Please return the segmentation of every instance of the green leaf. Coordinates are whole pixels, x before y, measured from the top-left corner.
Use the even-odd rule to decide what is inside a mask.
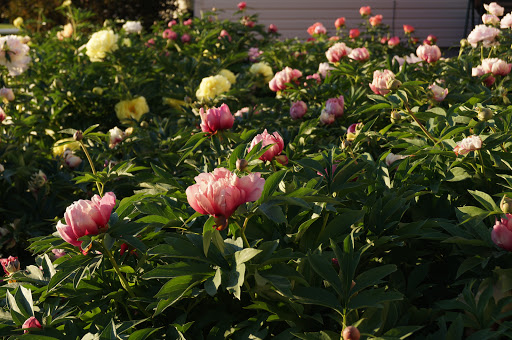
[[[183,262],[176,262],[170,264],[159,266],[145,273],[142,277],[144,279],[155,279],[168,278],[166,279],[187,275],[201,274],[204,275],[213,275],[214,271],[210,265],[205,263]]]
[[[267,204],[268,202],[263,204],[258,207],[258,211],[262,213],[270,220],[276,223],[277,224],[287,223],[287,221],[286,217],[283,212],[281,207],[277,205],[273,204]]]
[[[234,149],[229,158],[229,163],[228,161],[229,166],[229,170],[234,171],[236,168],[236,161],[241,158],[246,147],[246,144],[240,144]]]
[[[328,307],[339,312],[341,315],[342,308],[337,299],[335,295],[324,289],[313,287],[299,287],[293,291],[294,296],[298,302],[306,304],[311,304],[323,306]]]
[[[88,134],[90,132],[97,128],[97,127],[101,125],[99,124],[95,124],[91,126],[86,129],[83,133],[84,136]]]
[[[394,337],[400,339],[400,340],[405,339],[410,336],[415,332],[423,328],[425,326],[414,326],[410,325],[412,326],[400,326],[392,329],[388,331],[383,335],[386,337]]]
[[[273,195],[273,194],[276,190],[278,187],[280,182],[283,180],[287,173],[287,170],[281,170],[279,171],[274,173],[265,180],[265,184],[260,198],[256,203],[256,204],[260,204],[267,198]]]
[[[229,272],[225,273],[226,275],[225,281],[223,277],[223,282],[225,282],[225,286],[227,291],[231,293],[239,300],[241,300],[241,287],[243,284],[245,279],[245,275],[246,267],[244,263],[241,263],[232,268]]]
[[[241,264],[246,262],[250,260],[255,256],[262,252],[262,250],[251,248],[245,248],[245,249],[235,252],[235,260],[237,264]]]
[[[499,208],[494,201],[491,196],[486,193],[480,191],[474,190],[468,190],[468,191],[483,207],[489,211],[497,211],[501,210]]]
[[[204,285],[206,291],[210,296],[214,296],[217,292],[219,286],[220,287],[222,279],[222,272],[220,267],[219,266],[216,270],[215,275],[207,280]]]
[[[350,233],[351,226],[358,223],[364,218],[365,212],[362,210],[353,210],[345,209],[340,211],[338,215],[326,225],[325,229],[321,232],[318,238],[320,243],[325,243],[329,241],[329,239],[335,239],[340,236],[345,234]]]
[[[194,146],[188,148],[186,152],[185,152],[177,163],[177,166],[196,149],[206,140],[209,138],[205,137],[204,138],[204,134],[199,133],[190,138],[189,142],[187,142],[187,146],[191,140],[195,140],[199,138],[195,138],[196,136],[203,137],[198,140],[197,141]]]
[[[211,242],[215,228],[214,227],[215,221],[213,216],[210,216],[208,220],[205,223],[203,227],[203,251],[205,256],[208,256],[208,252]]]
[[[24,287],[21,284],[14,294],[14,298],[19,311],[24,316],[28,319],[29,317],[34,316],[32,294],[31,290]]]
[[[165,283],[159,291],[155,296],[157,298],[164,298],[164,300],[160,300],[155,311],[154,316],[155,316],[161,313],[166,309],[178,301],[183,297],[195,286],[199,284],[207,278],[201,275],[186,275],[184,276],[176,277]]]
[[[394,272],[398,269],[396,265],[389,264],[373,268],[364,272],[356,277],[355,281],[355,285],[350,292],[354,293],[358,292],[365,288],[381,283],[381,279]]]
[[[403,300],[403,296],[401,293],[394,291],[385,291],[385,288],[379,288],[377,289],[366,290],[360,292],[356,295],[351,297],[347,306],[351,309],[356,309],[366,307],[373,307],[382,308],[381,303],[389,301]]]
[[[155,332],[159,330],[160,328],[147,328],[139,330],[138,330],[133,333],[129,336],[128,340],[144,340],[148,338]]]
[[[317,274],[318,274],[325,280],[329,283],[332,288],[336,291],[339,296],[343,296],[342,283],[338,275],[332,266],[331,261],[327,261],[322,255],[318,254],[308,254],[307,257],[311,266]]]
[[[112,319],[111,319],[109,323],[100,335],[99,339],[102,340],[116,340],[118,339],[116,330],[115,325]]]
[[[476,257],[470,257],[465,259],[460,265],[457,271],[456,277],[457,279],[463,274],[469,270],[470,270],[483,262],[484,260],[480,258],[475,256]]]

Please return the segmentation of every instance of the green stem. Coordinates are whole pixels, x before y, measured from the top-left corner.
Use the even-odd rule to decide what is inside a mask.
[[[318,234],[316,241],[316,243],[318,243],[323,233],[325,228],[328,221],[329,216],[329,212],[327,212],[324,216],[323,223],[320,232]]]
[[[506,148],[505,147],[504,143],[501,143],[500,146],[504,152],[508,152]],[[494,133],[496,133],[496,129],[494,127],[490,126],[491,131]]]
[[[480,149],[478,150],[477,151],[477,152],[479,156],[481,164],[481,169],[482,175],[485,179],[485,169],[483,157]]]
[[[252,216],[254,214],[249,214],[246,218],[243,225],[241,229],[241,234],[244,244],[246,248],[250,248],[250,245],[247,238],[246,237],[245,232],[247,225],[247,224],[249,220]]]
[[[83,150],[88,160],[91,167],[91,169],[94,175],[96,175],[96,170],[93,163],[89,153],[84,143],[80,140],[79,142],[81,147]],[[103,191],[104,187],[102,183],[95,181],[97,182],[95,182],[100,196],[103,196]]]
[[[417,118],[406,103],[404,103],[404,105],[406,108],[409,114],[418,125],[428,138],[432,140],[436,145],[438,142],[427,130],[423,125]]]

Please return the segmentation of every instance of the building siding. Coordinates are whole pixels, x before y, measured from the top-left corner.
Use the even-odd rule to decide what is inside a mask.
[[[404,36],[402,28],[404,24],[412,25],[416,29],[414,36],[424,40],[430,33],[438,37],[438,46],[447,47],[455,45],[464,37],[464,32],[468,0],[432,0],[428,1],[420,0],[374,0],[361,2],[348,0],[289,0],[285,1],[273,0],[248,0],[246,10],[248,14],[258,14],[260,23],[264,25],[275,24],[284,38],[292,38],[297,37],[303,39],[308,37],[306,29],[316,21],[322,22],[330,34],[335,32],[334,21],[339,17],[346,17],[346,28],[357,28],[362,21],[358,9],[364,4],[372,7],[372,15],[383,14],[383,23],[389,25],[393,30],[393,35]],[[194,7],[195,16],[200,16],[202,12],[206,12],[215,7],[219,13],[219,19],[238,19],[232,15],[237,11],[238,0],[195,0]]]

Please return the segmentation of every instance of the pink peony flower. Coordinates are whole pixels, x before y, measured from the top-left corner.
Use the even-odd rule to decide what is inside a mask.
[[[468,36],[467,40],[473,48],[477,47],[478,43],[482,42],[484,47],[488,47],[492,46],[494,42],[496,37],[500,34],[500,30],[494,27],[487,26],[483,24],[481,25],[477,25]]]
[[[328,60],[332,63],[339,62],[343,57],[348,55],[351,51],[352,50],[348,47],[347,47],[345,43],[341,42],[340,43],[336,43],[328,49],[325,53],[326,56]]]
[[[501,19],[500,26],[502,29],[511,28],[512,28],[512,13],[508,13]]]
[[[385,162],[388,167],[395,162],[395,161],[404,159],[410,156],[406,155],[398,155],[391,153],[390,153],[386,156],[385,161]]]
[[[343,115],[344,111],[344,99],[343,95],[341,95],[337,98],[332,98],[328,99],[325,106],[325,110],[328,114],[332,115],[336,118],[340,117]]]
[[[249,60],[252,62],[256,62],[263,53],[263,51],[261,51],[256,47],[251,47],[248,52]]]
[[[433,35],[428,35],[426,39],[423,42],[424,45],[434,45],[437,41],[437,37]]]
[[[187,43],[190,42],[191,38],[192,37],[188,34],[186,33],[181,36],[181,40],[183,43]]]
[[[510,73],[512,66],[512,64],[510,64],[506,63],[506,61],[496,58],[488,58],[483,60],[482,59],[482,64],[481,66],[484,72],[487,73],[491,73],[494,75],[499,75],[504,76]]]
[[[441,87],[436,84],[433,84],[428,87],[432,92],[433,96],[436,101],[440,102],[444,100],[448,93],[448,89],[445,89]]]
[[[93,196],[91,200],[80,200],[67,207],[64,217],[67,224],[63,224],[60,220],[57,224],[57,230],[62,238],[67,242],[78,247],[83,243],[77,239],[83,236],[88,235],[97,235],[101,229],[106,227],[110,218],[112,210],[116,203],[116,198],[114,192],[107,192],[102,199],[99,195]]]
[[[359,29],[351,29],[349,32],[349,37],[352,39],[354,39],[360,36],[360,32]]]
[[[335,120],[336,118],[333,114],[329,114],[324,108],[321,112],[319,119],[319,121],[323,124],[328,125],[332,124]]]
[[[15,97],[13,90],[9,88],[2,87],[0,90],[0,97],[2,97],[6,100],[8,101],[12,101],[16,98]]]
[[[150,38],[145,44],[146,47],[151,47],[155,45],[155,40],[152,38]]]
[[[414,32],[415,30],[413,26],[409,25],[403,25],[403,29],[405,34],[410,34]]]
[[[316,80],[316,83],[319,84],[321,83],[321,78],[319,74],[317,73],[313,73],[315,74],[309,75],[306,77],[306,80],[312,79]],[[306,82],[305,81],[304,86],[306,86],[309,84]]]
[[[233,126],[234,121],[234,117],[231,113],[229,108],[226,104],[222,104],[219,108],[212,107],[214,108],[209,109],[205,112],[203,108],[201,108],[199,113],[202,120],[200,126],[202,131],[208,133],[215,133],[220,130],[224,130],[229,129]]]
[[[287,83],[291,83],[295,81],[302,76],[302,72],[296,69],[293,69],[289,67],[285,67],[282,71],[277,72],[269,83],[269,87],[272,91],[276,92],[287,88]]]
[[[387,41],[389,47],[394,47],[400,44],[400,38],[397,36],[393,36],[395,37],[391,37],[388,41],[388,43]]]
[[[35,328],[43,329],[42,328],[42,326],[38,320],[33,316],[31,317],[30,317],[23,323],[22,328],[23,329],[25,329],[25,330],[24,333],[28,333],[28,329],[27,331],[26,329]]]
[[[496,15],[490,14],[483,14],[482,17],[482,22],[487,25],[496,25],[500,24],[500,20]]]
[[[72,169],[76,168],[77,167],[82,163],[82,159],[75,155],[71,154],[66,157],[65,156],[65,161],[68,167],[69,167]]]
[[[229,218],[236,210],[239,206],[248,202],[258,200],[261,196],[265,182],[259,173],[251,173],[250,175],[240,178],[235,174],[224,168],[216,168],[212,173],[202,173],[195,177],[196,184],[190,186],[186,189],[187,201],[193,209],[201,214],[213,216],[216,220],[216,226],[218,230],[222,230],[227,227]]]
[[[484,8],[487,9],[485,10],[491,14],[498,16],[503,16],[504,12],[504,7],[502,7],[495,2],[493,2],[489,4],[484,4]]]
[[[475,135],[473,135],[463,139],[463,140],[458,142],[456,146],[453,150],[457,156],[460,155],[465,155],[472,151],[478,150],[481,149],[482,145],[482,141],[480,137]]]
[[[365,6],[361,7],[359,11],[361,16],[367,16],[371,15],[371,7],[369,6]]]
[[[374,27],[380,25],[382,22],[383,16],[379,14],[379,15],[374,16],[369,18],[370,25]]]
[[[238,7],[240,11],[246,10],[245,9],[247,5],[246,2],[240,2],[239,4],[238,2]]]
[[[165,39],[172,40],[176,40],[178,38],[178,34],[172,30],[170,29],[165,29],[162,34],[162,37]]]
[[[441,51],[437,45],[422,45],[417,48],[416,52],[417,56],[428,63],[432,63],[435,62],[440,59],[441,55]]]
[[[249,107],[245,107],[235,112],[234,116],[238,118],[242,118],[249,113],[250,109]],[[254,112],[254,114],[258,114],[258,112]]]
[[[191,18],[186,20],[183,22],[183,25],[188,26],[192,25],[192,20]]]
[[[7,118],[7,116],[5,112],[2,108],[1,106],[0,109],[0,123]]]
[[[278,31],[278,29],[276,25],[274,24],[270,24],[268,27],[268,32],[271,33],[277,33]]]
[[[52,253],[53,253],[56,259],[57,259],[66,255],[66,253],[64,249],[52,249]]]
[[[173,20],[168,23],[168,27],[170,28],[175,25],[177,25],[177,21],[175,20]]]
[[[495,224],[491,233],[491,238],[494,243],[501,248],[508,251],[512,251],[512,214],[506,214],[506,217],[499,220],[497,219],[495,220]]]
[[[322,23],[318,22],[317,22],[311,26],[307,29],[308,34],[312,35],[310,36],[322,34],[326,34],[327,32],[326,28],[324,27]]]
[[[390,92],[390,91],[387,86],[387,83],[391,80],[395,79],[395,75],[392,71],[388,70],[375,70],[373,76],[373,80],[371,84],[369,84],[370,87],[372,91],[376,94],[384,95]]]
[[[227,40],[231,42],[232,40],[231,36],[229,34],[226,30],[222,29],[220,33],[218,38],[219,40],[223,38],[227,38]]]
[[[17,257],[10,256],[7,258],[0,259],[0,263],[2,266],[6,275],[10,275],[20,270],[20,263]]]
[[[336,19],[334,25],[336,28],[337,29],[338,29],[344,26],[345,24],[345,17],[340,17]]]
[[[335,69],[328,63],[329,62],[319,63],[318,74],[320,74],[322,78],[326,78],[329,74],[330,72],[328,71]]]
[[[28,54],[30,49],[28,45],[23,42],[22,38],[15,35],[8,35],[0,37],[0,65],[7,67],[10,76],[15,76],[19,75],[24,72],[28,69],[28,63],[32,60]]]
[[[370,56],[368,50],[364,47],[360,48],[356,48],[351,51],[348,56],[351,59],[358,61],[364,61],[368,60]]]
[[[349,126],[347,130],[347,138],[346,136],[347,141],[353,141],[358,135],[363,126],[363,123],[354,123]]]
[[[263,133],[255,136],[251,142],[248,151],[249,153],[253,147],[257,144],[261,142],[261,149],[268,145],[272,145],[259,159],[263,161],[270,161],[280,154],[284,148],[284,142],[282,138],[277,131],[270,135],[265,128]]]
[[[291,118],[295,120],[298,119],[302,118],[306,113],[307,111],[307,106],[305,102],[301,101],[298,101],[293,103],[290,109],[290,114]]]
[[[251,20],[249,16],[245,16],[241,19],[241,23],[245,26],[250,28],[254,27],[255,23],[255,22]]]

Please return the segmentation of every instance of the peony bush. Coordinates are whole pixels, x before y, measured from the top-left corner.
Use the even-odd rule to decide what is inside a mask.
[[[261,26],[249,3],[240,2],[232,20],[220,21],[215,11],[195,17],[154,23],[150,30],[132,17],[95,26],[88,19],[94,14],[76,10],[69,2],[55,10],[70,20],[65,26],[31,32],[21,24],[21,33],[0,38],[0,261],[5,273],[0,288],[1,336],[8,339],[454,339],[494,339],[510,337],[512,260],[512,167],[511,18],[498,3],[485,4],[488,12],[460,45],[448,51],[436,46],[436,36],[418,37],[413,26],[405,24],[403,36],[392,36],[381,15],[368,5],[360,8],[361,25],[349,28],[341,16],[333,23],[311,20],[308,40],[281,39],[276,25]]]

